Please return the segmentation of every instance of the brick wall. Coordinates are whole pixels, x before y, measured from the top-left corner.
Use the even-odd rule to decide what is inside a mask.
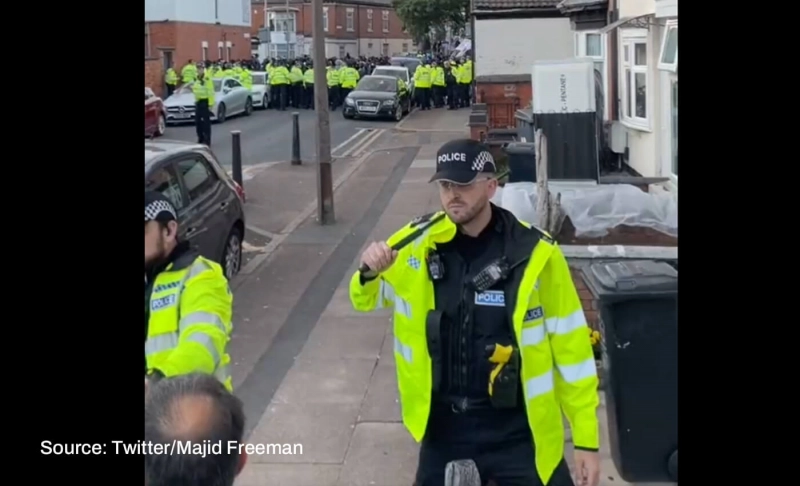
[[[598,315],[598,303],[587,286],[584,280],[581,272],[583,268],[589,264],[589,262],[577,260],[568,261],[574,284],[576,288],[589,326],[593,329],[597,330]]]
[[[153,58],[149,59],[145,59],[145,71],[144,86],[149,87],[159,96],[164,97],[163,88],[163,78],[164,80],[163,64],[162,60],[157,58]]]
[[[486,103],[489,116],[489,128],[513,128],[517,125],[514,116],[517,109],[524,108],[532,101],[532,90],[530,81],[494,82],[486,82],[476,79],[476,99],[478,103]]]

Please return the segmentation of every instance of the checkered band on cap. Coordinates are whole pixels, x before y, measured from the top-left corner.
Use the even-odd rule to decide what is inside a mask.
[[[496,170],[495,162],[493,157],[491,153],[487,151],[481,151],[472,162],[471,170],[478,172],[484,172],[487,164],[491,165],[491,172]]]
[[[156,220],[157,216],[163,212],[169,213],[172,217],[172,218],[177,220],[177,215],[175,210],[169,202],[165,200],[157,200],[151,202],[145,206],[145,222],[152,221]]]

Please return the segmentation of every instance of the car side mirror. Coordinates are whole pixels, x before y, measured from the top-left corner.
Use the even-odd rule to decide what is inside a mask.
[[[225,94],[227,94],[232,90],[228,87],[224,87],[222,91]]]

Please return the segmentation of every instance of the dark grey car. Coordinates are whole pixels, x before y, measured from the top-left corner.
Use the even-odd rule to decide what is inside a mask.
[[[179,215],[179,237],[192,243],[203,256],[220,263],[229,281],[240,271],[242,259],[242,245],[245,229],[243,204],[244,194],[241,188],[225,171],[208,148],[204,145],[175,141],[145,141],[145,188],[159,191],[174,203]]]

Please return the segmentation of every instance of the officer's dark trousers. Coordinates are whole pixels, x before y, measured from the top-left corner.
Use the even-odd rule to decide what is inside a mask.
[[[471,95],[470,90],[471,84],[467,83],[459,83],[458,86],[460,93],[460,105],[464,107],[470,107],[470,99]]]
[[[352,88],[350,88],[340,87],[340,92],[339,97],[340,95],[339,101],[344,104],[344,100],[347,96],[352,90]]]
[[[171,96],[172,95],[174,91],[176,86],[171,84],[168,84],[166,85],[167,89],[167,96]]]
[[[458,109],[458,93],[457,84],[451,84],[447,86],[447,102],[450,109]]]
[[[304,89],[302,83],[293,83],[292,88],[292,107],[297,108],[301,108],[303,104],[303,93]]]
[[[340,88],[337,84],[333,86],[328,86],[329,108],[335,110],[339,106],[340,102],[339,100]]]
[[[523,415],[511,417],[509,411],[475,411],[457,414],[440,409],[434,404],[426,435],[420,448],[418,468],[414,486],[443,486],[445,469],[448,462],[461,459],[472,459],[476,464],[484,484],[492,480],[496,486],[574,486],[568,466],[563,459],[546,485],[542,483],[535,466],[534,445],[526,426],[527,418]]]
[[[304,108],[309,109],[314,109],[314,84],[306,84],[304,88]]]
[[[433,101],[434,107],[438,108],[444,106],[445,86],[433,86]]]
[[[198,143],[205,144],[209,146],[211,145],[211,114],[209,108],[208,100],[198,100],[195,105],[195,117],[196,131],[198,139]]]
[[[421,88],[417,87],[415,90],[418,96],[418,102],[421,110],[426,110],[430,108],[430,94],[431,88]]]
[[[272,88],[278,87],[277,106],[277,108],[282,111],[286,111],[288,91],[289,85],[285,84],[280,85],[276,85]]]

